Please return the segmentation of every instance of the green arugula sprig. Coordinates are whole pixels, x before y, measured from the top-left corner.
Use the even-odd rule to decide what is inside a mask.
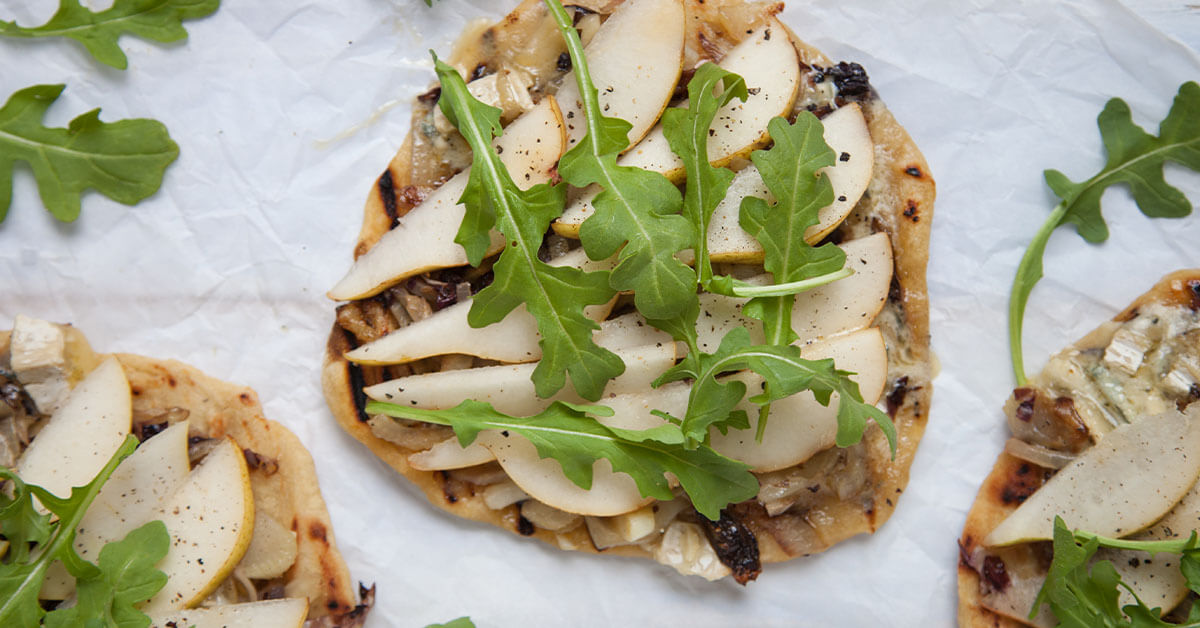
[[[187,39],[187,33],[182,24],[183,20],[197,19],[211,14],[219,8],[220,0],[116,0],[112,7],[98,13],[82,6],[78,0],[59,0],[59,8],[49,21],[39,27],[22,27],[13,22],[0,21],[0,35],[22,38],[68,37],[82,44],[98,61],[118,69],[126,69],[129,61],[118,45],[119,36],[127,33],[158,42],[166,43]]]
[[[161,123],[147,119],[129,119],[111,123],[99,121],[99,108],[83,114],[72,120],[67,128],[46,128],[42,122],[45,112],[63,91],[64,85],[37,85],[15,92],[0,109],[0,222],[4,219],[11,203],[13,167],[17,161],[25,161],[32,167],[43,203],[56,219],[69,223],[79,216],[81,194],[85,189],[92,188],[121,203],[132,205],[156,192],[160,186],[166,167],[178,157],[179,149]]]
[[[1060,628],[1178,628],[1182,626],[1200,627],[1200,606],[1193,607],[1184,624],[1173,624],[1161,620],[1162,609],[1148,607],[1126,583],[1122,582],[1111,562],[1106,560],[1091,562],[1099,547],[1180,555],[1181,570],[1191,591],[1200,595],[1200,543],[1195,532],[1188,538],[1168,541],[1138,541],[1108,538],[1069,529],[1061,517],[1056,517],[1053,538],[1054,559],[1028,618],[1033,619],[1046,603],[1058,619]],[[1120,607],[1119,598],[1122,587],[1134,597],[1136,603]]]
[[[745,413],[735,409],[747,393],[742,381],[718,381],[718,375],[747,368],[764,377],[766,387],[750,400],[760,406],[757,437],[761,440],[771,402],[810,389],[820,404],[829,405],[833,391],[839,394],[837,445],[844,447],[859,442],[869,419],[880,425],[894,453],[897,433],[885,413],[864,402],[849,372],[837,370],[831,360],[806,361],[791,343],[796,337],[790,326],[794,295],[762,297],[747,304],[751,314],[767,323],[768,344],[753,347],[746,329],[735,329],[725,336],[713,355],[700,351],[696,326],[699,312],[698,301],[693,300],[683,315],[668,319],[647,318],[651,324],[688,345],[689,355],[657,380],[655,385],[686,379],[693,380],[685,417],[674,417],[692,446],[705,440],[710,429],[745,429],[750,425]],[[826,200],[820,191],[829,184],[816,171],[832,163],[832,151],[824,142],[819,121],[801,117],[794,126],[779,118],[768,125],[776,148],[752,155],[771,191],[780,199],[775,206],[746,199],[740,220],[757,232],[765,251],[768,270],[775,272],[777,282],[800,282],[824,274],[823,283],[842,268],[845,254],[836,247],[813,248],[803,241],[804,231],[816,221],[816,211],[833,201],[831,187]],[[688,86],[688,108],[670,108],[663,114],[663,129],[673,151],[682,159],[688,174],[683,213],[695,228],[696,282],[707,289],[721,291],[737,285],[731,279],[714,277],[707,251],[707,227],[713,211],[724,197],[734,173],[710,165],[707,152],[708,131],[718,111],[734,98],[746,98],[743,80],[711,63],[700,66]],[[796,211],[796,216],[776,215]]]
[[[162,522],[152,522],[129,533],[124,540],[106,545],[101,551],[96,565],[85,561],[75,551],[73,545],[77,529],[91,503],[121,461],[134,451],[137,441],[130,435],[95,478],[85,486],[73,488],[69,498],[60,498],[40,487],[24,483],[10,469],[0,468],[0,479],[12,482],[12,498],[0,492],[0,531],[9,544],[8,552],[0,561],[0,625],[18,627],[49,626],[90,626],[107,627],[148,626],[151,621],[134,606],[152,596],[166,583],[166,576],[154,567],[168,551],[169,536]],[[76,580],[77,599],[73,608],[46,612],[39,603],[38,596],[47,570],[54,561],[61,561]],[[50,512],[39,511],[38,503]]]
[[[836,153],[824,142],[822,125],[814,115],[805,110],[792,125],[782,118],[771,120],[768,129],[774,145],[770,150],[754,151],[751,158],[777,202],[772,205],[757,197],[745,197],[740,208],[739,224],[760,242],[764,250],[764,269],[773,274],[774,284],[787,284],[835,276],[839,278],[849,274],[844,270],[845,252],[831,242],[814,248],[804,240],[805,231],[819,222],[818,211],[834,203],[834,191],[827,175],[819,171],[836,163]],[[789,344],[798,338],[791,326],[791,315],[795,300],[794,293],[778,296],[755,297],[744,306],[743,313],[764,323],[767,344]]]
[[[1043,260],[1048,240],[1055,229],[1066,224],[1074,224],[1079,235],[1092,244],[1107,240],[1108,229],[1101,211],[1101,198],[1107,187],[1121,183],[1128,185],[1140,210],[1148,217],[1182,217],[1191,214],[1192,206],[1181,192],[1167,183],[1163,177],[1163,165],[1169,160],[1200,172],[1200,85],[1192,81],[1182,84],[1167,116],[1160,124],[1158,137],[1150,135],[1133,122],[1128,105],[1118,97],[1109,100],[1097,121],[1108,157],[1104,169],[1085,181],[1075,183],[1057,170],[1046,170],[1044,176],[1047,184],[1061,200],[1039,230],[1023,256],[1014,279],[1009,305],[1009,340],[1014,372],[1019,387],[1027,384],[1022,349],[1023,316],[1030,293],[1043,274]]]
[[[482,327],[498,322],[522,303],[537,320],[543,356],[532,376],[538,396],[546,399],[562,388],[568,373],[576,390],[584,399],[598,400],[608,380],[625,371],[621,358],[593,343],[592,332],[600,327],[584,315],[584,306],[607,303],[614,295],[607,272],[585,272],[576,268],[551,266],[538,258],[538,251],[551,221],[561,215],[566,191],[563,185],[538,184],[524,191],[515,184],[490,142],[501,133],[500,110],[474,99],[458,72],[434,56],[436,69],[442,88],[439,106],[472,148],[473,160],[468,182],[460,201],[467,211],[455,239],[466,251],[470,264],[478,266],[490,241],[489,231],[496,227],[509,243],[494,266],[494,282],[475,295],[467,320],[472,327]]]
[[[689,448],[684,446],[685,438],[677,426],[668,424],[645,430],[629,430],[607,426],[592,417],[613,415],[611,408],[556,402],[539,414],[525,418],[516,418],[499,413],[486,403],[468,400],[449,410],[426,410],[379,402],[368,403],[365,412],[452,426],[463,448],[474,442],[480,431],[488,429],[518,434],[533,443],[542,458],[553,458],[559,462],[567,478],[585,490],[591,489],[593,463],[602,458],[609,460],[614,471],[627,473],[635,482],[642,495],[668,501],[675,498],[664,474],[673,473],[699,513],[715,521],[727,504],[751,498],[758,493],[758,483],[747,465],[727,458],[704,446]]]
[[[475,628],[475,624],[471,621],[469,617],[464,616],[455,619],[443,624],[432,624],[425,627],[427,628]],[[427,4],[431,2],[431,0],[426,0]]]
[[[671,150],[683,160],[687,178],[682,214],[693,227],[695,265],[700,285],[707,289],[713,278],[712,264],[708,254],[706,235],[712,214],[726,195],[734,174],[730,169],[711,166],[707,147],[711,125],[718,111],[735,98],[745,101],[749,94],[743,78],[721,68],[714,63],[705,63],[698,68],[688,84],[688,106],[669,108],[662,115],[662,127]]]
[[[582,223],[579,234],[581,243],[590,259],[606,259],[620,251],[618,261],[611,275],[610,284],[615,291],[632,291],[636,309],[648,318],[670,318],[682,314],[689,300],[697,299],[694,275],[691,269],[676,257],[676,253],[692,244],[695,238],[692,223],[678,214],[682,201],[679,191],[664,175],[638,168],[617,165],[617,156],[629,146],[628,134],[633,125],[623,119],[603,116],[596,88],[591,79],[579,34],[560,3],[546,1],[566,44],[573,66],[585,115],[587,134],[559,160],[558,173],[571,185],[581,188],[597,183],[603,188],[593,201],[595,212]]]

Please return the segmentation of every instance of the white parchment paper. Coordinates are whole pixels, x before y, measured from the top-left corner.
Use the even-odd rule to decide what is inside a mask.
[[[954,623],[956,541],[967,509],[1006,436],[999,408],[1012,385],[1005,330],[1008,287],[1022,250],[1054,203],[1040,176],[1055,167],[1075,179],[1087,178],[1104,163],[1095,117],[1110,96],[1126,98],[1138,122],[1155,132],[1180,82],[1200,79],[1200,10],[1182,2],[1157,0],[1126,7],[1113,0],[1066,2],[929,0],[900,3],[848,0],[793,1],[783,18],[799,34],[836,59],[858,61],[926,154],[939,187],[929,272],[934,342],[941,364],[929,426],[897,513],[878,534],[845,543],[820,556],[767,567],[760,580],[744,588],[730,582],[707,583],[646,562],[565,552],[443,514],[335,425],[319,393],[319,364],[334,309],[323,294],[348,267],[366,193],[408,130],[409,100],[433,79],[427,48],[445,51],[469,18],[500,15],[515,1],[443,0],[431,11],[419,0],[227,0],[213,17],[189,23],[190,40],[170,46],[123,38],[131,65],[124,73],[96,63],[74,42],[0,40],[0,98],[36,82],[68,84],[47,118],[54,126],[99,105],[104,120],[149,116],[163,121],[182,150],[158,194],[132,209],[90,192],[76,224],[58,224],[41,208],[29,169],[18,168],[13,205],[0,230],[0,328],[20,312],[77,324],[99,349],[182,359],[213,375],[257,388],[270,416],[293,428],[314,454],[340,546],[355,578],[378,586],[378,604],[368,625],[410,627],[470,614],[480,626],[945,626]],[[1050,353],[1107,318],[1169,270],[1200,265],[1200,218],[1153,222],[1140,215],[1123,189],[1104,197],[1112,240],[1097,248],[1064,229],[1049,242],[1046,279],[1034,292],[1026,322],[1027,364],[1033,373]],[[51,0],[0,0],[0,18],[38,25],[55,10]],[[1198,201],[1200,179],[1171,167],[1168,177]]]

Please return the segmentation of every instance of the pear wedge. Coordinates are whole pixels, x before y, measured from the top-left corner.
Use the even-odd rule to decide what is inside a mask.
[[[478,441],[491,451],[514,483],[532,497],[548,505],[570,513],[598,516],[612,516],[634,511],[654,500],[642,497],[631,477],[626,474],[613,472],[610,463],[603,458],[594,463],[592,489],[583,490],[566,478],[557,460],[540,458],[534,445],[520,435],[489,430],[481,433]],[[602,404],[613,408],[615,413],[613,417],[597,417],[600,422],[616,427],[638,430],[661,425],[663,420],[650,412],[658,409],[680,417],[686,409],[690,387],[682,381],[637,394],[620,395],[602,400]]]
[[[846,267],[855,271],[851,276],[797,295],[792,314],[792,326],[799,337],[798,343],[806,344],[863,329],[871,325],[887,300],[894,265],[890,241],[885,233],[877,233],[841,244],[846,254]],[[761,322],[742,315],[742,308],[748,299],[706,293],[701,295],[701,313],[697,325],[699,346],[706,351],[714,351],[726,333],[736,327],[747,327],[754,343],[764,342]],[[641,345],[671,342],[670,336],[650,326],[640,314],[633,312],[605,321],[595,336],[597,344],[613,350]],[[770,284],[769,274],[748,279],[751,283]]]
[[[231,439],[226,438],[214,448],[200,464],[191,471],[183,484],[165,500],[152,518],[162,520],[171,536],[171,547],[157,567],[168,576],[167,584],[152,598],[142,605],[143,612],[152,615],[195,606],[219,586],[243,557],[252,540],[255,518],[252,493],[247,465],[241,448]]]
[[[304,598],[285,598],[206,608],[199,608],[167,613],[151,614],[151,628],[300,628],[304,623],[308,614],[308,600]]]
[[[468,399],[490,403],[498,411],[513,416],[530,416],[542,411],[555,400],[587,403],[570,389],[565,389],[550,399],[537,398],[531,376],[536,364],[519,364],[420,374],[396,379],[366,388],[364,392],[372,399],[408,406],[433,409],[451,408]],[[660,345],[651,345],[616,351],[626,365],[626,371],[608,383],[604,395],[609,396],[649,390],[652,382],[675,363],[675,342]],[[409,464],[420,470],[441,470],[467,467],[489,461],[493,457],[476,443],[463,449],[453,437],[428,450],[409,456]]]
[[[1112,562],[1123,582],[1135,591],[1140,599],[1152,608],[1172,609],[1182,601],[1188,592],[1187,582],[1179,568],[1178,557],[1161,554],[1153,557],[1145,552],[1135,552],[1102,548],[1097,553],[1097,559],[1106,559]],[[1163,518],[1133,538],[1140,540],[1166,540],[1186,538],[1195,530],[1200,530],[1200,483],[1196,483],[1188,492]],[[1122,588],[1120,602],[1122,606],[1136,603],[1131,595]]]
[[[519,363],[535,361],[541,358],[540,336],[537,330],[537,322],[521,304],[498,323],[481,328],[472,328],[467,321],[472,301],[464,300],[438,311],[434,315],[396,330],[380,339],[357,348],[345,354],[346,359],[360,364],[377,365],[406,363],[427,357],[450,354],[463,354],[510,363]],[[589,272],[612,269],[615,259],[595,261],[589,259],[580,247],[547,263],[554,266],[570,266]],[[606,304],[584,308],[584,314],[596,321],[602,320],[611,312],[615,299]]]
[[[708,154],[713,165],[722,166],[763,146],[769,141],[767,126],[771,118],[788,115],[797,94],[801,74],[798,57],[785,28],[772,18],[731,50],[719,65],[723,68],[742,76],[752,92],[745,102],[734,100],[721,109],[714,120],[708,143]],[[637,167],[661,173],[678,184],[685,175],[682,162],[671,150],[660,124],[647,134],[645,138],[618,160],[619,165]],[[571,203],[563,215],[551,225],[559,235],[578,237],[579,226],[593,213],[592,201],[600,190],[593,185]]]
[[[1052,539],[1054,516],[1061,515],[1070,528],[1081,529],[1103,536],[1122,537],[1136,533],[1154,523],[1179,502],[1200,474],[1200,408],[1193,408],[1186,414],[1175,411],[1149,417],[1118,427],[1056,474],[988,534],[983,543],[988,546],[1002,546],[1022,542]]]
[[[548,400],[537,397],[531,377],[537,363],[524,363],[435,372],[406,376],[368,387],[364,391],[371,399],[407,406],[431,409],[451,408],[468,399],[489,403],[498,411],[513,416],[530,416],[543,410],[556,400],[586,404],[569,386]],[[675,363],[675,343],[664,345],[651,345],[616,351],[626,366],[625,371],[607,384],[604,391],[605,396],[651,389],[651,382]]]
[[[469,169],[460,173],[435,190],[428,198],[399,219],[398,224],[384,235],[377,244],[356,260],[349,271],[327,295],[334,300],[351,300],[369,297],[406,278],[434,269],[464,265],[468,263],[465,250],[454,240],[465,213],[465,206],[458,204],[469,178]],[[502,161],[517,183],[526,188],[548,180],[565,144],[561,114],[553,97],[547,97],[537,106],[514,121],[495,142]],[[504,242],[498,233],[493,232],[489,255],[502,250]]]
[[[90,482],[111,458],[130,432],[132,417],[130,386],[122,368],[115,358],[107,358],[76,386],[18,460],[16,472],[25,482],[42,486],[54,495],[67,497],[73,487],[82,486]]]
[[[836,164],[820,171],[828,176],[834,192],[834,202],[818,212],[818,223],[811,226],[805,233],[805,240],[811,244],[819,242],[847,217],[865,191],[873,170],[873,145],[865,119],[857,103],[852,103],[834,111],[822,120],[824,140],[838,156]],[[751,165],[737,173],[725,197],[713,213],[708,232],[708,246],[711,259],[716,262],[761,263],[763,258],[762,248],[756,239],[739,226],[740,208],[743,199],[750,196],[773,200],[757,168]]]
[[[750,416],[751,428],[744,430],[730,430],[724,435],[714,428],[710,433],[712,448],[722,454],[749,464],[755,472],[773,471],[802,463],[816,453],[834,446],[837,429],[837,411],[839,396],[834,394],[828,406],[820,405],[810,392],[803,392],[772,403],[762,442],[756,441],[758,407],[746,400],[738,406]],[[803,357],[807,359],[833,359],[838,368],[856,373],[850,378],[856,382],[865,401],[874,404],[882,394],[887,374],[887,356],[882,335],[877,328],[870,328],[811,345],[804,350]],[[751,372],[742,372],[728,377],[745,382],[749,391],[761,390],[762,378]]]
[[[684,11],[680,0],[627,0],[603,23],[585,49],[590,76],[597,89],[600,104],[606,116],[619,118],[632,124],[632,128],[628,133],[629,145],[637,143],[653,126],[669,102],[681,73],[684,39]],[[586,135],[587,127],[574,72],[565,75],[556,97],[562,110],[568,138],[568,147],[572,146]]]
[[[85,560],[96,562],[99,552],[105,544],[122,539],[132,530],[150,521],[165,497],[175,491],[183,482],[189,472],[188,443],[188,423],[184,421],[174,425],[144,442],[127,458],[121,463],[103,486],[78,526],[74,543],[76,552]],[[43,599],[56,600],[67,599],[74,590],[74,580],[61,563],[55,562],[48,570],[39,596]]]

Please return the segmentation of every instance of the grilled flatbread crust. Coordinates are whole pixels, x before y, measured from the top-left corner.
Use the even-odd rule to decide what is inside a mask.
[[[865,488],[845,499],[827,495],[806,510],[793,509],[772,517],[754,499],[731,508],[756,537],[763,562],[776,562],[821,551],[838,542],[861,533],[872,533],[890,516],[907,482],[912,459],[927,422],[932,374],[929,340],[926,270],[935,186],[921,152],[870,87],[868,95],[859,100],[875,145],[875,171],[866,195],[832,238],[847,240],[882,231],[889,234],[895,257],[895,270],[889,302],[876,320],[886,339],[889,367],[885,396],[900,438],[894,461],[882,432],[872,427],[854,455],[865,456]],[[342,355],[357,346],[354,337],[335,322],[327,344],[322,380],[327,402],[340,425],[384,461],[417,485],[433,504],[460,517],[488,523],[568,549],[597,552],[585,525],[566,533],[554,533],[523,522],[516,504],[496,511],[486,506],[472,483],[455,478],[453,472],[424,472],[409,467],[407,457],[416,451],[377,437],[365,421],[362,368],[348,362]],[[360,235],[354,250],[355,259],[367,251],[413,203],[399,191],[412,184],[411,134],[368,194]],[[804,65],[809,66],[797,102],[803,101],[815,67],[829,68],[834,63],[789,32]],[[653,544],[608,547],[603,553],[651,557]],[[526,19],[537,13],[540,2],[527,0],[505,20]],[[699,0],[686,0],[685,9],[695,19],[705,10]]]
[[[283,597],[306,597],[309,601],[309,618],[351,619],[348,614],[362,615],[347,568],[337,549],[328,512],[319,487],[313,460],[301,441],[283,425],[265,418],[257,394],[251,389],[212,378],[183,363],[128,354],[115,354],[131,384],[133,416],[156,417],[173,408],[186,409],[190,435],[211,438],[231,437],[244,450],[258,456],[247,455],[248,461],[257,460],[264,464],[249,464],[255,507],[295,532],[299,550],[294,564],[282,577]],[[105,356],[93,352],[80,331],[66,326],[69,360],[80,378],[98,365]],[[9,331],[0,333],[0,354],[8,351]],[[329,625],[353,625],[341,620]]]
[[[1052,475],[1054,470],[1043,468],[1006,453],[1000,453],[992,470],[984,481],[968,514],[960,542],[960,560],[958,566],[958,625],[964,628],[996,627],[1001,628],[1019,627],[1025,625],[986,609],[981,603],[981,586],[989,586],[983,581],[986,577],[970,564],[982,541],[989,533]],[[1166,276],[1107,323],[1086,335],[1068,348],[1085,349],[1104,346],[1111,340],[1114,329],[1112,324],[1128,321],[1135,316],[1138,310],[1151,304],[1200,310],[1200,269],[1177,271]],[[1037,570],[1044,575],[1047,565],[1046,556],[1027,544],[988,551],[1003,560],[1005,573],[1015,570]]]

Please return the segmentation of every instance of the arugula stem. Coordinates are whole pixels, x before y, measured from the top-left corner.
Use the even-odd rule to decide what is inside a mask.
[[[1100,546],[1108,548],[1148,552],[1152,554],[1165,553],[1180,554],[1188,550],[1197,549],[1195,531],[1190,537],[1183,539],[1152,541],[1141,541],[1129,539],[1122,539],[1106,537],[1082,530],[1075,530],[1074,534],[1077,541],[1083,543],[1093,540],[1097,541]]]
[[[1018,387],[1028,385],[1023,363],[1022,340],[1023,318],[1029,296],[1034,286],[1043,275],[1042,261],[1048,240],[1067,212],[1067,205],[1065,201],[1059,203],[1040,228],[1023,255],[1014,278],[1009,305],[1009,343],[1014,375]]]
[[[793,295],[820,287],[855,274],[852,268],[843,268],[834,272],[802,280],[780,284],[775,284],[764,286],[757,286],[745,284],[735,284],[731,290],[732,296],[743,297],[778,296]],[[768,339],[768,344],[787,344],[784,342],[779,342]]]

